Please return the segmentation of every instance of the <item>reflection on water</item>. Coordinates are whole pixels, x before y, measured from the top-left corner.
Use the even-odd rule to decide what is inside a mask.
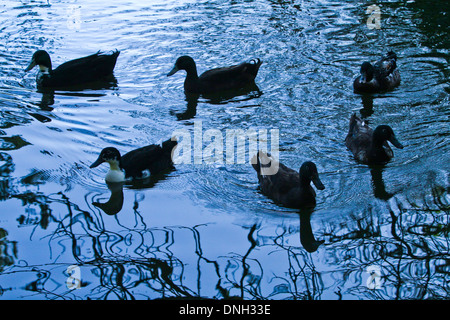
[[[219,105],[224,104],[240,103],[256,99],[263,94],[255,83],[253,83],[245,87],[235,90],[231,90],[223,92],[212,94],[204,94],[200,96],[199,94],[185,92],[186,109],[182,112],[177,112],[171,111],[171,114],[175,115],[178,120],[188,120],[192,119],[196,116],[197,112],[197,108],[200,97],[204,98],[206,103]]]
[[[118,213],[122,209],[124,200],[123,185],[124,183],[119,182],[117,183],[107,183],[108,188],[111,192],[110,198],[105,202],[93,202],[92,204],[100,209],[104,212],[109,215],[114,215]]]
[[[102,1],[79,1],[78,27],[68,27],[68,4],[43,1],[5,1],[0,7],[0,63],[2,70],[0,81],[0,297],[7,299],[148,299],[183,297],[263,299],[422,299],[449,298],[449,136],[448,29],[446,1],[439,1],[440,12],[418,2],[393,1],[381,4],[381,29],[367,29],[366,5],[348,1],[313,0],[309,1],[196,2],[188,1],[109,3]],[[258,192],[256,175],[250,165],[177,165],[174,171],[131,184],[108,185],[103,181],[107,169],[88,170],[93,156],[106,145],[115,145],[123,152],[161,140],[181,128],[193,131],[194,120],[201,120],[204,129],[280,129],[280,159],[292,168],[307,160],[314,160],[327,188],[318,196],[316,209],[306,212],[281,208]],[[57,62],[112,48],[121,50],[112,82],[80,90],[37,91],[34,75],[23,72],[33,51],[46,48]],[[259,55],[264,61],[253,87],[214,96],[185,95],[182,80],[165,77],[175,58],[188,53],[204,65],[225,65]],[[386,166],[366,166],[355,163],[344,144],[349,116],[356,111],[373,126],[384,123],[392,126],[406,147]],[[362,61],[375,59],[390,49],[398,52],[402,84],[392,92],[374,95],[354,95],[351,85]],[[80,289],[67,287],[73,265],[79,267]],[[379,268],[381,278],[377,290],[370,287],[372,268]]]
[[[386,187],[382,177],[383,167],[381,166],[377,166],[373,165],[375,166],[371,166],[370,172],[372,177],[373,191],[375,197],[382,200],[388,200],[394,195],[393,193],[389,193],[386,189]]]
[[[149,211],[142,210],[137,203],[146,200],[138,197],[124,202],[130,209],[120,212],[106,212],[106,208],[115,210],[123,205],[123,185],[111,187],[111,198],[103,207],[93,203],[99,210],[83,210],[62,192],[48,196],[36,191],[9,195],[10,199],[18,199],[25,210],[16,220],[17,225],[28,233],[30,245],[43,237],[54,262],[50,264],[24,264],[17,261],[27,249],[25,245],[8,237],[8,230],[2,229],[2,276],[8,286],[20,276],[24,296],[30,298],[37,294],[44,298],[75,298],[80,291],[65,290],[66,268],[71,264],[79,264],[83,276],[81,286],[87,289],[86,297],[97,299],[117,299],[175,297],[200,297],[260,299],[296,299],[339,298],[343,293],[362,298],[375,299],[388,297],[401,298],[444,297],[448,289],[445,278],[448,273],[448,217],[441,214],[449,207],[435,207],[443,200],[442,195],[449,191],[434,186],[433,199],[425,199],[411,208],[412,201],[404,203],[397,199],[387,205],[370,208],[362,216],[355,212],[344,220],[347,225],[323,221],[321,225],[311,225],[311,212],[302,212],[296,223],[278,226],[260,222],[242,227],[239,244],[240,252],[232,252],[226,245],[223,252],[210,244],[213,235],[225,236],[220,227],[215,232],[214,224],[153,226]],[[364,285],[366,268],[372,265],[382,266],[384,284],[381,290],[369,290]],[[268,262],[276,259],[280,271],[265,278],[267,270],[277,271]],[[350,276],[341,278],[332,265],[339,265]],[[4,292],[19,290],[15,285],[3,287]],[[321,246],[327,253],[323,256],[314,256]],[[87,201],[100,198],[97,192],[92,196],[88,196]],[[66,250],[70,251],[71,260],[62,259],[67,255]],[[323,239],[317,241],[317,234]],[[429,210],[420,209],[430,206]]]

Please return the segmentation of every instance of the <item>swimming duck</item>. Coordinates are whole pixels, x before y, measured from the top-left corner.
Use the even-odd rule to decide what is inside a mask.
[[[298,172],[273,159],[269,154],[260,151],[252,160],[252,165],[257,173],[260,186],[262,193],[283,206],[291,208],[297,208],[314,207],[316,203],[316,194],[310,183],[312,181],[317,189],[320,190],[326,189],[320,180],[316,165],[310,161],[304,162]]]
[[[55,69],[52,69],[52,63],[49,54],[44,50],[39,50],[34,53],[31,61],[29,65],[25,70],[27,72],[39,65],[39,72],[37,75],[36,80],[38,87],[53,88],[69,87],[96,81],[103,80],[112,74],[115,65],[120,52],[116,50],[110,54],[106,54],[99,52],[91,55],[66,62],[62,64]]]
[[[122,156],[116,148],[112,147],[107,147],[102,150],[98,158],[89,168],[94,168],[105,162],[109,162],[110,168],[105,179],[108,182],[122,182],[131,179],[145,178],[148,172],[153,175],[167,169],[173,168],[172,153],[177,144],[175,137],[162,143],[161,146],[154,144],[137,149],[131,151]]]
[[[362,93],[374,93],[392,90],[400,84],[401,79],[400,74],[396,66],[397,56],[392,50],[373,65],[369,62],[362,63],[360,70],[360,75],[354,80],[353,87],[355,92]]]
[[[211,93],[234,89],[238,89],[250,84],[253,82],[263,61],[259,59],[252,59],[249,61],[236,65],[208,70],[198,76],[195,61],[189,56],[182,56],[177,59],[174,67],[166,76],[170,76],[181,70],[186,70],[186,76],[184,84],[184,91],[190,93]]]
[[[387,142],[388,141],[392,143],[396,148],[403,149],[403,145],[398,141],[391,127],[387,125],[379,125],[373,130],[369,127],[367,123],[363,121],[355,114],[353,114],[350,120],[349,130],[345,140],[346,145],[353,154],[356,160],[362,163],[371,164],[380,164],[388,162],[393,156],[393,152]]]

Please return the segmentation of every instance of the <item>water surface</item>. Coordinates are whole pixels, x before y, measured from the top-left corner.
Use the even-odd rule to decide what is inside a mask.
[[[415,1],[380,1],[381,29],[368,29],[366,3],[350,1],[150,1],[4,1],[0,4],[0,103],[1,107],[0,128],[0,216],[0,294],[2,299],[148,299],[171,297],[190,297],[264,299],[427,299],[449,297],[449,97],[448,2],[439,0],[441,12]],[[226,130],[279,130],[280,161],[296,169],[307,159],[316,162],[325,190],[317,192],[317,205],[313,213],[281,208],[259,192],[255,172],[248,163],[231,165],[225,163],[181,164],[174,171],[138,184],[109,187],[104,181],[106,166],[88,169],[104,146],[115,146],[123,152],[166,139],[176,130],[185,130],[193,135],[195,126],[201,124],[203,133],[214,128],[225,134]],[[35,88],[35,72],[23,72],[36,49],[48,50],[54,65],[101,50],[121,50],[115,72],[117,86],[97,90],[40,92]],[[188,54],[195,58],[199,72],[257,57],[264,61],[256,80],[257,88],[227,96],[190,98],[183,93],[183,72],[166,78],[178,56]],[[395,151],[395,158],[384,167],[370,167],[356,163],[343,143],[351,113],[362,115],[372,125],[389,124],[406,148]],[[363,60],[373,61],[389,50],[396,51],[403,84],[392,92],[368,96],[353,94],[351,84]],[[78,290],[67,284],[73,266],[77,266],[81,281]],[[379,271],[380,278],[374,279],[373,268]],[[314,247],[314,239],[325,241]]]

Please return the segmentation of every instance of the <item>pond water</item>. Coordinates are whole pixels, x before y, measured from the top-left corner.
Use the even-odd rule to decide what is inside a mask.
[[[4,0],[0,5],[0,161],[0,299],[148,299],[176,297],[267,299],[424,299],[449,298],[450,131],[448,1],[435,1],[435,7],[418,1],[378,1],[380,28],[368,28],[368,2],[320,0],[276,1],[265,0],[243,1],[136,1],[23,1]],[[272,133],[278,133],[280,161],[295,169],[308,159],[315,162],[326,190],[317,191],[317,205],[312,213],[282,208],[260,193],[255,172],[249,163],[250,147],[240,152],[247,162],[228,164],[224,161],[176,164],[176,169],[151,181],[110,187],[104,181],[107,165],[88,169],[102,148],[112,145],[124,152],[169,138],[177,129],[201,137],[200,151],[211,143],[206,136],[209,129],[217,129],[225,137],[226,130],[266,130],[269,146]],[[44,49],[50,53],[54,66],[91,53],[117,49],[121,51],[114,73],[118,85],[97,90],[38,92],[35,80],[35,71],[24,73],[34,51]],[[264,60],[256,80],[257,87],[227,96],[190,99],[183,92],[184,71],[166,78],[177,57],[186,54],[195,58],[199,72],[255,58]],[[395,158],[382,168],[355,163],[344,142],[352,112],[363,116],[372,125],[389,124],[406,148],[394,150]],[[396,51],[403,84],[392,92],[367,96],[354,94],[351,85],[363,60],[375,61],[389,50]],[[314,247],[314,239],[325,241]]]

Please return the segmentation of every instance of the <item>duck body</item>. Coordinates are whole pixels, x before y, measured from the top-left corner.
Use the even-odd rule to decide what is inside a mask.
[[[184,90],[188,93],[196,93],[200,94],[205,93],[214,93],[229,90],[237,89],[245,87],[253,83],[257,75],[259,69],[262,63],[261,59],[255,59],[232,66],[217,68],[206,71],[199,76],[198,76],[195,62],[190,56],[180,56],[177,60],[174,67],[166,76],[170,76],[180,70],[186,70],[186,77],[184,83]]]
[[[64,88],[105,80],[112,75],[118,57],[120,52],[116,50],[110,54],[101,53],[100,51],[91,55],[66,62],[52,70],[52,63],[49,54],[43,50],[38,50],[33,55],[31,62],[25,71],[29,71],[39,65],[39,72],[36,78],[37,86],[43,88]]]
[[[360,75],[354,80],[353,85],[354,91],[358,93],[375,93],[392,90],[396,87],[400,85],[401,77],[396,64],[397,56],[394,52],[390,51],[383,57],[373,65],[369,62],[364,62],[361,66],[360,71]]]
[[[109,163],[110,169],[104,179],[108,182],[121,182],[134,179],[145,178],[149,173],[153,175],[165,170],[173,168],[172,153],[173,149],[176,147],[177,143],[174,139],[170,139],[159,145],[154,144],[133,150],[121,156],[119,151],[113,147],[104,148],[95,162],[89,168],[94,168],[104,162]]]
[[[313,162],[308,161],[303,163],[299,171],[296,171],[273,159],[269,154],[259,151],[252,161],[252,165],[257,173],[260,188],[262,193],[272,199],[277,203],[289,208],[297,208],[314,207],[316,204],[316,194],[310,183],[313,182],[317,189],[322,190],[325,188],[319,178],[316,166]]]
[[[350,120],[349,130],[345,139],[345,143],[347,147],[353,154],[356,160],[362,163],[369,164],[382,164],[387,162],[393,158],[394,154],[388,143],[389,140],[396,148],[403,149],[403,145],[398,141],[391,127],[386,125],[381,125],[372,130],[367,123],[362,120],[355,114],[353,114]]]

